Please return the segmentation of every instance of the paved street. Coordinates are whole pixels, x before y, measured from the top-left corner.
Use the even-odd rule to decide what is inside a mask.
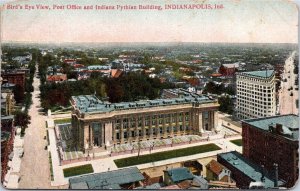
[[[24,141],[24,156],[22,160],[21,167],[20,175],[21,179],[19,183],[19,188],[25,189],[29,189],[44,188],[42,189],[50,188],[50,170],[48,156],[48,151],[44,149],[47,141],[43,139],[46,134],[45,127],[45,116],[41,115],[38,111],[40,108],[40,101],[38,97],[40,93],[39,89],[40,81],[38,78],[34,77],[33,87],[34,85],[34,91],[32,95],[33,103],[29,111],[29,115],[31,116],[31,123],[26,130]]]
[[[294,60],[296,52],[294,51],[291,55],[286,61],[284,66],[284,70],[282,74],[282,77],[281,88],[279,92],[279,112],[281,115],[290,114],[298,114],[298,110],[296,106],[296,100],[298,100],[299,99],[298,94],[298,90],[295,90],[298,86],[294,84],[296,79],[297,75],[294,74]]]

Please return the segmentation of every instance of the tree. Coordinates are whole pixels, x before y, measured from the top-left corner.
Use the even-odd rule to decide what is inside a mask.
[[[16,84],[13,90],[14,95],[14,99],[15,99],[17,103],[22,103],[24,99],[24,90],[21,85]]]
[[[23,112],[19,110],[17,110],[14,114],[14,120],[15,126],[20,126],[22,128],[27,128],[30,123],[31,117],[25,112]]]
[[[226,113],[231,114],[233,113],[234,109],[234,104],[230,97],[227,95],[228,96],[223,96],[218,99],[218,101],[220,105],[219,110]]]

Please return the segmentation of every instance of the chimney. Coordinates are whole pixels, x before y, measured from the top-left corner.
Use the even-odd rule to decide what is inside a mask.
[[[261,178],[261,182],[265,182],[265,176],[264,165],[261,166],[262,169],[261,174],[262,174]]]
[[[276,132],[281,134],[283,132],[282,125],[283,124],[276,123]]]
[[[276,163],[274,163],[275,176],[274,185],[275,188],[278,187],[278,164]]]
[[[272,123],[270,124],[269,125],[269,130],[270,132],[274,132],[274,124]]]

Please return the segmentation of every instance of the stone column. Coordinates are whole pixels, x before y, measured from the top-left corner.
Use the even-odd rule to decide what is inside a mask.
[[[128,141],[132,140],[131,132],[130,128],[131,130],[131,125],[132,117],[131,115],[128,119],[128,127],[127,132],[128,130],[127,135],[127,137]]]
[[[221,130],[218,123],[218,117],[219,119],[218,115],[218,111],[214,111],[214,127],[217,132],[219,132]]]
[[[104,147],[106,141],[105,138],[105,127],[104,123],[101,123],[100,126],[101,132],[100,130],[101,134],[101,147]]]
[[[110,146],[112,143],[112,133],[113,135],[112,127],[112,123],[110,122],[106,123],[105,124],[105,129],[104,127],[105,131],[105,140],[104,144],[107,146]]]
[[[120,142],[123,143],[124,142],[124,138],[123,133],[124,132],[123,127],[123,118],[119,119],[121,120],[120,131],[119,130],[120,134]]]
[[[87,149],[89,148],[89,141],[90,143],[89,136],[89,123],[84,123],[83,130],[84,144],[84,148]]]
[[[185,120],[185,112],[182,112],[182,124],[184,133],[186,133]]]
[[[179,131],[180,133],[179,119],[179,115],[176,111],[175,118],[176,118],[175,120],[177,132],[177,135]]]
[[[213,131],[215,130],[214,117],[214,111],[210,111],[209,113],[210,117],[209,115],[210,119],[210,130]]]
[[[145,139],[146,139],[146,135],[145,122],[145,117],[143,114],[142,119],[142,138]]]
[[[174,133],[173,126],[172,117],[172,113],[168,114],[170,115],[169,121],[170,121],[169,125],[171,129],[170,130],[170,134],[172,137]]]
[[[163,115],[162,121],[163,119],[162,123],[163,131],[163,137],[167,137],[168,132],[167,134],[166,122],[165,124],[166,120],[165,122],[165,114],[160,114]]]
[[[198,112],[198,127],[199,131],[197,132],[203,133],[204,132],[203,125],[203,113],[202,112]]]
[[[149,127],[150,139],[154,138],[153,137],[153,133],[152,122],[152,116],[153,115],[149,114]]]
[[[92,148],[94,146],[93,139],[94,141],[93,136],[93,129],[90,125],[89,128],[89,135],[90,145],[88,145]]]

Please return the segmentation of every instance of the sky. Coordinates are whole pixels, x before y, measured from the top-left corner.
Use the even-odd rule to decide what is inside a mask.
[[[1,37],[4,42],[10,41],[50,43],[77,42],[213,42],[246,43],[298,43],[298,12],[296,4],[287,0],[240,0],[224,1],[208,0],[204,1],[192,0],[166,0],[162,1],[154,0],[57,0],[29,0],[23,1],[1,0],[0,1],[9,1],[9,5],[22,5],[24,9],[8,9],[7,4],[2,3],[1,16]],[[160,5],[164,8],[165,4],[200,4],[223,5],[224,9],[217,9],[209,10],[205,9],[185,10],[128,10],[124,11],[116,10],[74,10],[66,9],[66,5],[76,5],[80,6],[89,5],[109,5],[113,6],[122,5]],[[40,4],[49,5],[52,10],[24,10],[25,4],[33,6]],[[54,10],[52,5],[64,5],[66,10]]]

